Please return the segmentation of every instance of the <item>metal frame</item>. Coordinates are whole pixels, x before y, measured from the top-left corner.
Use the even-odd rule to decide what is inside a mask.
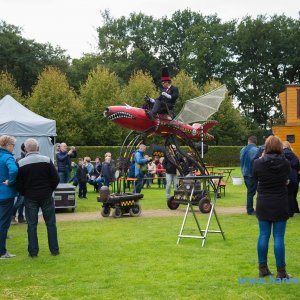
[[[202,239],[202,247],[204,247],[208,234],[209,233],[221,233],[224,241],[225,240],[225,236],[220,223],[215,209],[217,196],[217,192],[219,188],[221,180],[223,176],[208,175],[210,176],[200,175],[202,176],[194,176],[178,177],[180,181],[185,179],[203,182],[204,187],[207,186],[207,181],[209,181],[208,184],[214,184],[212,179],[218,179],[217,187],[214,187],[214,196],[211,209],[205,229],[206,230],[202,230],[199,222],[196,215],[191,201],[194,193],[195,187],[193,186],[191,194],[189,197],[188,203],[178,237],[177,244],[179,244],[181,238],[189,238]],[[183,232],[188,214],[191,209],[191,211],[197,225],[198,231],[199,229],[200,236],[188,235],[184,235]],[[209,230],[209,228],[213,213],[215,217],[219,228],[219,230]],[[185,192],[188,197],[187,192],[185,188]]]

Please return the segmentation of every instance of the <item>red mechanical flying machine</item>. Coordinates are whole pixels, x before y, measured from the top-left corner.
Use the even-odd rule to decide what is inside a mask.
[[[174,135],[183,139],[200,140],[202,137],[202,133],[204,139],[207,140],[213,139],[213,136],[207,133],[208,129],[212,127],[218,123],[217,121],[208,121],[202,124],[196,123],[192,125],[186,124],[179,121],[173,120],[169,115],[163,114],[158,114],[155,120],[150,120],[146,113],[145,109],[133,107],[127,105],[125,106],[112,106],[107,108],[104,114],[108,119],[117,124],[123,127],[129,128],[134,131],[141,132],[149,134],[154,134],[158,135],[162,137],[167,137],[171,135]]]
[[[104,112],[104,116],[114,123],[132,130],[126,138],[121,149],[119,163],[119,170],[121,174],[127,172],[127,167],[130,155],[132,154],[140,140],[144,140],[147,136],[156,135],[163,137],[165,140],[165,146],[166,152],[171,154],[174,158],[176,166],[182,176],[184,174],[184,168],[180,162],[176,161],[176,157],[173,145],[175,145],[177,150],[182,156],[186,158],[186,163],[190,163],[204,175],[207,171],[202,160],[203,156],[203,141],[213,139],[213,136],[207,132],[210,128],[216,125],[218,121],[206,121],[209,117],[218,110],[221,103],[224,99],[227,91],[225,85],[223,85],[207,94],[187,101],[178,115],[173,119],[168,114],[158,114],[154,120],[150,120],[145,109],[133,107],[128,105],[122,106],[109,106]],[[183,144],[190,147],[190,151],[189,155],[182,150],[180,146]],[[130,141],[130,137],[135,132],[135,136]]]
[[[123,143],[117,163],[116,178],[123,175],[123,193],[121,193],[121,183],[117,179],[117,193],[113,196],[124,200],[125,195],[125,180],[129,167],[130,159],[138,144],[145,141],[146,137],[153,135],[161,136],[165,140],[164,151],[168,158],[175,165],[181,176],[184,176],[190,173],[191,169],[200,171],[201,175],[207,175],[208,172],[203,161],[204,147],[203,141],[213,139],[213,136],[208,133],[209,129],[218,123],[212,120],[207,121],[208,117],[217,111],[221,103],[225,99],[226,88],[224,85],[205,95],[187,101],[181,111],[174,119],[169,114],[157,114],[154,120],[149,119],[146,109],[133,107],[128,105],[122,106],[109,106],[104,112],[104,116],[109,120],[123,127],[131,129]],[[168,199],[167,204],[170,209],[177,209],[180,203],[186,204],[187,191],[185,187],[182,189],[179,185],[175,200],[175,195]],[[199,189],[197,199],[191,204],[199,206],[200,211],[205,212],[209,212],[211,208],[210,200],[206,196],[207,192]],[[109,209],[103,201],[102,213],[103,217],[109,215]],[[218,191],[218,186],[211,180],[208,181],[216,194]],[[184,152],[181,145],[189,146],[189,153]],[[140,214],[140,206],[136,203],[135,208]],[[120,211],[119,215],[123,215],[121,211],[116,205],[115,212]],[[132,197],[138,195],[133,193],[127,196]]]

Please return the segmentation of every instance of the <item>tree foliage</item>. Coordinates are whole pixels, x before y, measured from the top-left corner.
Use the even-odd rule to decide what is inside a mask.
[[[16,83],[12,76],[7,72],[2,71],[1,73],[0,71],[0,99],[7,95],[11,95],[14,98],[19,102],[23,104],[25,104],[25,101],[23,97],[22,96],[21,91],[17,88]]]
[[[22,32],[21,28],[8,24],[4,21],[0,21],[0,70],[9,72],[15,79],[19,88],[20,88],[24,96],[30,93],[33,86],[36,82],[38,76],[46,66],[52,65],[57,67],[64,71],[66,71],[69,65],[68,57],[64,54],[66,52],[59,47],[54,47],[49,44],[41,44],[34,41],[23,38],[21,34]]]
[[[70,84],[78,93],[80,89],[80,86],[84,84],[86,81],[90,72],[91,72],[95,69],[98,64],[103,64],[103,62],[100,55],[95,54],[85,54],[84,56],[78,59],[73,59],[67,74],[69,79]]]
[[[153,78],[148,74],[150,73],[144,73],[144,72],[140,70],[132,74],[128,83],[123,89],[121,95],[121,99],[126,103],[133,106],[141,107],[144,103],[144,99],[145,95],[146,95],[152,98],[156,98],[159,94],[159,92],[156,87],[153,81]]]
[[[98,65],[91,73],[90,73],[86,82],[81,86],[80,91],[82,104],[84,105],[85,114],[87,118],[83,126],[85,128],[87,145],[118,145],[122,140],[125,130],[112,123],[102,116],[106,107],[114,105],[120,104],[120,96],[121,90],[117,75],[102,66]]]
[[[155,42],[156,38],[156,20],[151,16],[147,16],[141,13],[132,13],[128,18],[122,17],[116,19],[111,16],[109,11],[107,9],[101,13],[103,26],[97,28],[99,41],[99,51],[105,66],[116,73],[123,83],[127,83],[130,77],[134,72],[139,70],[148,71],[153,75],[153,73],[158,74],[159,72],[159,62],[156,57],[157,47]]]
[[[277,118],[281,114],[279,102],[276,95],[284,89],[284,84],[300,82],[300,49],[299,45],[300,35],[300,22],[282,15],[269,18],[265,16],[260,16],[255,19],[246,16],[237,27],[234,40],[231,45],[231,55],[226,63],[224,63],[224,71],[223,78],[233,95],[239,100],[240,106],[246,115],[263,128],[271,127],[273,118]]]
[[[79,100],[76,94],[70,87],[64,74],[56,68],[52,67],[47,67],[40,75],[37,83],[33,90],[32,96],[29,99],[28,103],[31,110],[47,118],[54,119],[56,120],[57,133],[58,137],[58,141],[70,144],[82,145],[85,144],[85,138],[82,127],[84,108],[82,104]]]

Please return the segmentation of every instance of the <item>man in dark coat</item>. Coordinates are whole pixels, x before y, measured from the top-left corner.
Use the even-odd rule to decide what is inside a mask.
[[[56,188],[59,182],[59,177],[56,169],[50,158],[39,154],[38,149],[38,143],[34,138],[30,138],[25,141],[26,156],[19,161],[19,171],[16,183],[16,188],[20,194],[24,196],[26,218],[28,225],[28,253],[30,257],[37,257],[39,250],[37,232],[38,216],[39,208],[41,208],[47,229],[48,237],[48,243],[51,254],[55,256],[59,254],[59,249],[57,237],[57,232],[54,200],[52,196],[53,192]]]
[[[163,90],[160,96],[156,99],[155,100],[150,98],[148,100],[153,106],[151,110],[148,114],[149,118],[154,121],[156,113],[163,114],[173,114],[173,110],[175,106],[176,101],[179,96],[178,88],[174,86],[171,84],[171,80],[168,69],[167,67],[166,67],[162,69],[162,75],[161,79]]]

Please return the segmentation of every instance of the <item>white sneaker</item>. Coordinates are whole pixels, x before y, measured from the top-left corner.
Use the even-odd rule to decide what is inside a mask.
[[[11,221],[11,225],[15,225],[18,224],[18,223],[15,218],[12,218]]]
[[[0,259],[7,259],[16,257],[16,255],[8,253],[7,251],[6,253],[0,256]]]

